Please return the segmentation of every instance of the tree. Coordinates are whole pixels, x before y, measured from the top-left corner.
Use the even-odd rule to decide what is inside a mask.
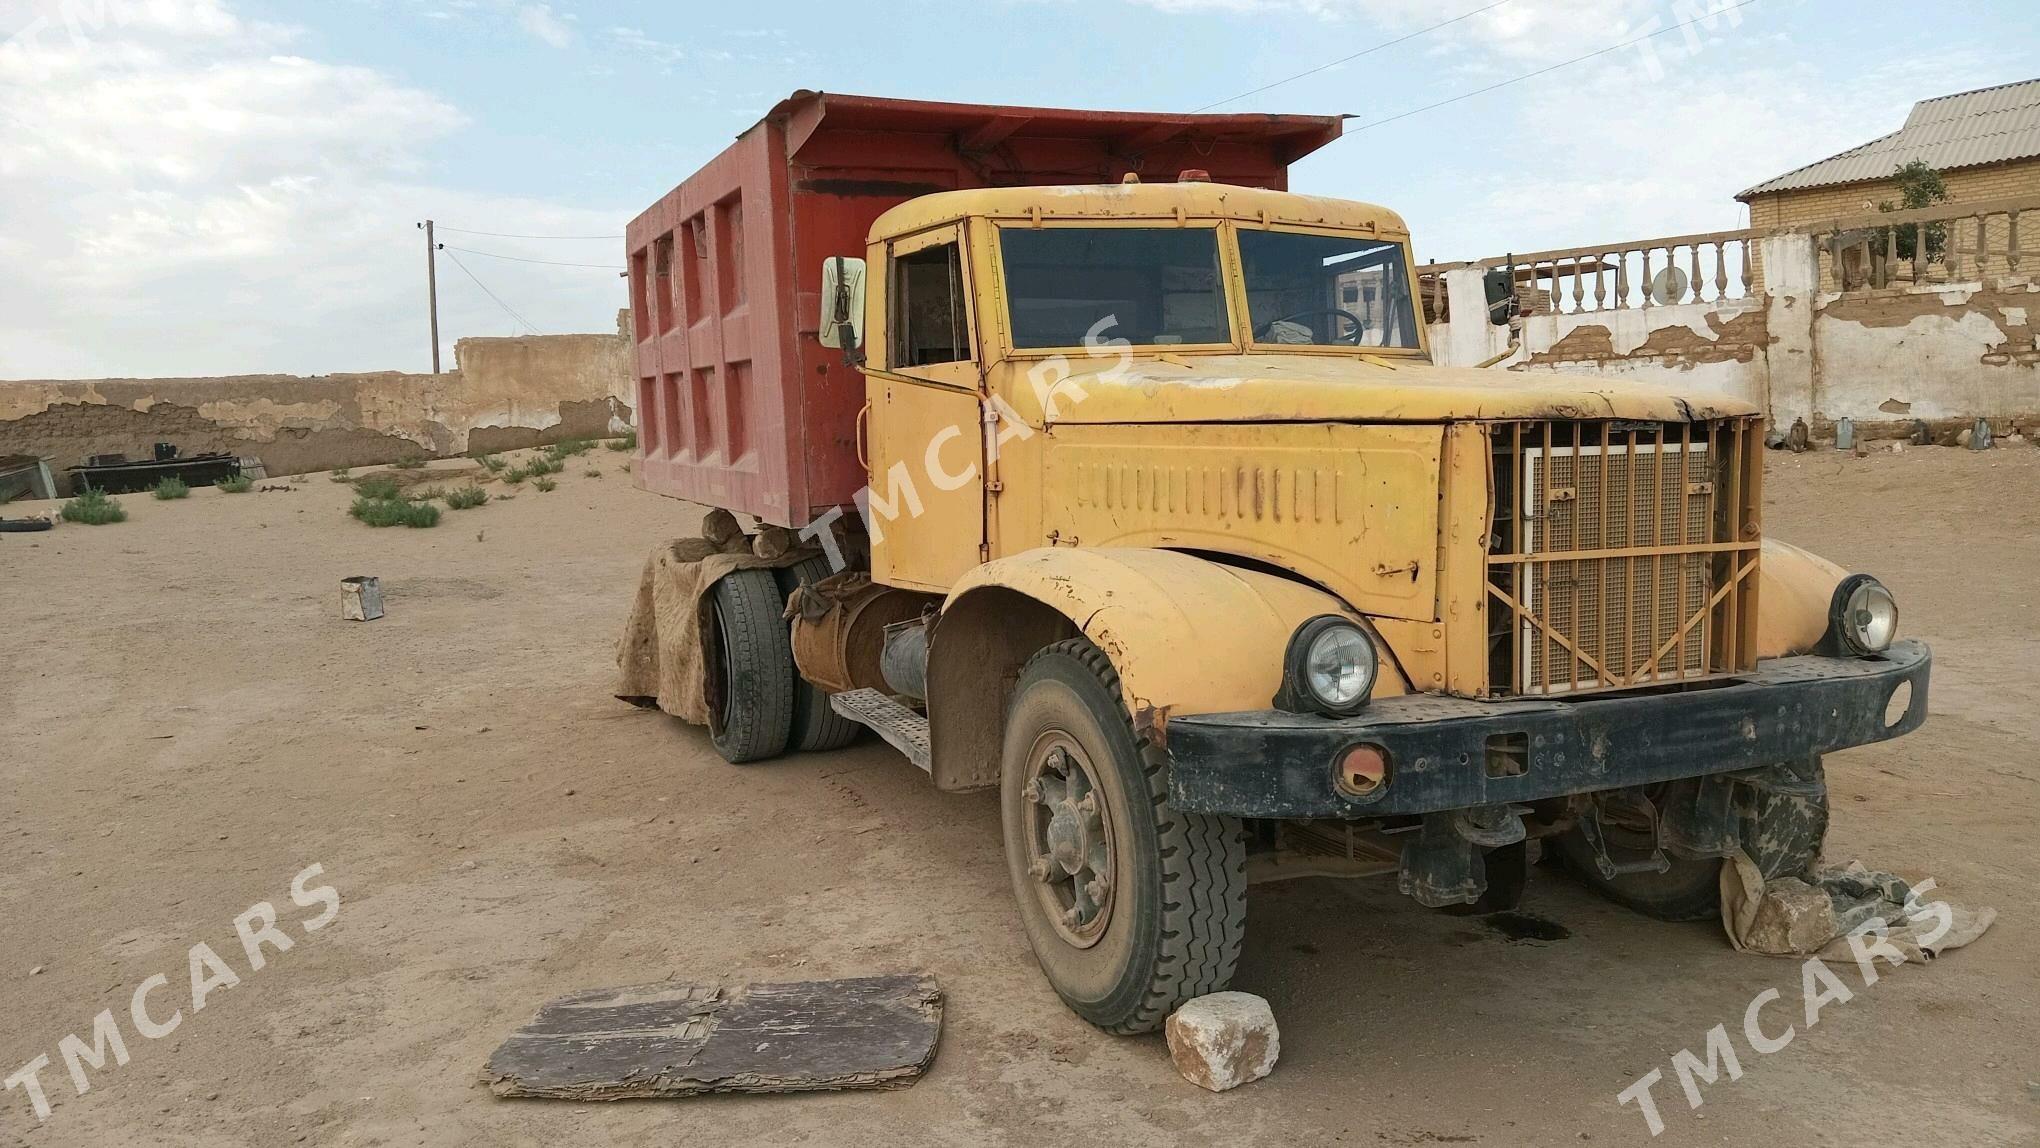
[[[1915,159],[1894,169],[1894,179],[1900,194],[1900,202],[1883,201],[1877,206],[1880,212],[1924,209],[1948,201],[1950,196],[1941,175],[1923,160]],[[1896,227],[1896,249],[1900,260],[1914,260],[1918,238],[1924,233],[1926,241],[1926,257],[1929,262],[1942,262],[1947,240],[1947,225],[1942,223]]]

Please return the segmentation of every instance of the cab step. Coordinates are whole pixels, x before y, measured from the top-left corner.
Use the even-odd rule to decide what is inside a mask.
[[[831,695],[830,703],[835,712],[872,729],[925,773],[932,769],[928,719],[876,689],[867,688]]]

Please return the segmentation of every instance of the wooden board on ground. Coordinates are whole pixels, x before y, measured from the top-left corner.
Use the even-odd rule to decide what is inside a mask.
[[[891,976],[747,986],[732,988],[675,982],[583,991],[550,1001],[492,1054],[482,1077],[499,1097],[550,1097],[584,1101],[692,1095],[711,1092],[775,1092],[906,1087],[923,1072],[934,1056],[941,1023],[941,990],[931,976]]]

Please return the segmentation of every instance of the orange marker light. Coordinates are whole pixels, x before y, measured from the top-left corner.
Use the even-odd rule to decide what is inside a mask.
[[[1356,796],[1367,796],[1386,783],[1389,771],[1389,759],[1386,751],[1378,746],[1362,744],[1347,750],[1340,759],[1338,774],[1341,788]]]

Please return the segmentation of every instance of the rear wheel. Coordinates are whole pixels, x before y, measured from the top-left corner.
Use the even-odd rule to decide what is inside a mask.
[[[789,627],[782,617],[783,601],[771,570],[747,569],[732,572],[718,581],[712,594],[713,656],[709,659],[711,678],[709,685],[712,743],[728,762],[739,764],[777,757],[786,749],[791,731],[797,680],[792,657]]]
[[[850,745],[865,727],[833,711],[827,693],[798,676],[796,672],[789,748],[800,752],[833,750]],[[819,581],[834,572],[826,556],[818,555],[794,566],[779,568],[775,573],[782,600],[791,595],[796,587]]]
[[[1624,873],[1609,879],[1600,873],[1594,848],[1576,827],[1553,839],[1558,852],[1570,870],[1608,899],[1649,916],[1668,921],[1704,920],[1720,915],[1720,859],[1670,857],[1670,868],[1663,872]],[[1745,784],[1738,786],[1736,811],[1742,848],[1768,879],[1807,871],[1817,862],[1828,824],[1828,803],[1823,770],[1817,760],[1812,767],[1813,796],[1784,795]],[[1647,827],[1607,823],[1603,828],[1609,858],[1618,863],[1648,859],[1653,846],[1653,834]]]
[[[1119,681],[1106,655],[1085,639],[1051,645],[1026,663],[1008,713],[1003,747],[1001,795],[1005,853],[1025,929],[1044,974],[1067,1005],[1097,1027],[1122,1035],[1152,1031],[1182,1002],[1226,988],[1234,971],[1245,926],[1245,842],[1237,818],[1178,812],[1167,805],[1164,756],[1135,733],[1122,702]]]

